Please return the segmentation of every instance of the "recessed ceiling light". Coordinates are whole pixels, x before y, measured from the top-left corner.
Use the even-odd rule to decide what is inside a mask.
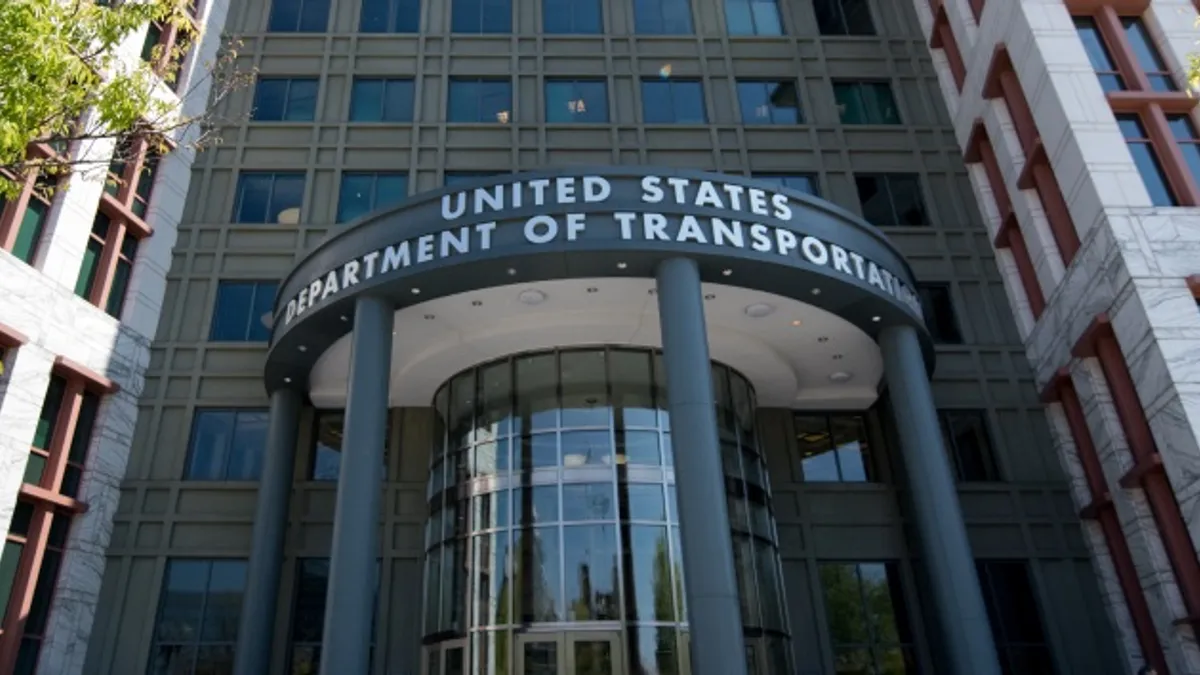
[[[627,267],[627,263],[623,262],[618,262],[617,264],[617,268],[620,269],[626,269]]]
[[[516,275],[517,271],[515,268],[508,268],[507,271],[508,276],[512,276]]]
[[[425,314],[424,317],[425,320],[432,320],[436,318],[434,314]]]
[[[733,270],[728,268],[723,270],[722,271],[722,275],[725,276],[731,276],[733,272]]]
[[[716,298],[715,294],[705,294],[704,297],[705,300],[712,300]]]
[[[829,375],[829,381],[837,383],[843,383],[849,381],[853,376],[852,374],[844,371],[838,371]]]
[[[308,348],[307,347],[306,345],[300,345],[297,347],[300,352],[306,352]]]
[[[421,290],[415,287],[411,289],[411,293],[415,295],[420,294]]]
[[[798,327],[802,325],[802,321],[800,320],[792,320],[791,323],[792,326]]]
[[[822,292],[820,288],[812,288],[811,290],[811,294],[814,295],[818,295]]]
[[[518,300],[524,304],[531,305],[536,305],[545,301],[547,297],[545,293],[536,289],[527,289],[518,294]]]
[[[589,287],[586,289],[588,294],[589,293],[594,293],[598,292],[598,288],[594,287]]]
[[[873,322],[880,322],[881,320],[881,316],[873,316],[872,319]]]
[[[755,318],[759,318],[767,316],[774,312],[775,308],[774,306],[767,303],[756,303],[746,306],[744,309],[744,313],[748,316]]]
[[[283,380],[286,383],[290,383],[292,382],[292,378],[290,377],[284,377]]]
[[[346,322],[349,320],[347,316],[345,315],[341,315],[340,318],[341,321]]]
[[[482,301],[478,300],[475,300],[471,302],[472,306],[478,307],[482,305]]]

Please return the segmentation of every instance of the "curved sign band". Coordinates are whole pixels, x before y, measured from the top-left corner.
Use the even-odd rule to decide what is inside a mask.
[[[351,330],[354,299],[367,294],[389,298],[399,309],[436,298],[493,286],[558,279],[609,277],[653,277],[658,262],[684,255],[698,261],[704,281],[764,291],[817,306],[852,322],[873,337],[884,326],[902,324],[917,327],[925,342],[926,360],[932,364],[932,349],[924,326],[911,272],[901,255],[877,229],[838,207],[808,195],[752,179],[700,172],[640,167],[572,167],[557,170],[497,176],[416,196],[398,206],[370,215],[333,233],[302,260],[282,283],[273,312],[273,332],[266,370],[267,389],[301,385],[319,354]]]

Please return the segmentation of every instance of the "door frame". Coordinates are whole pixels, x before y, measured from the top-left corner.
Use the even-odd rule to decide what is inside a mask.
[[[612,671],[605,675],[625,675],[625,653],[623,649],[623,639],[621,631],[612,629],[598,630],[558,630],[550,632],[536,632],[522,633],[514,635],[514,675],[525,675],[524,645],[531,643],[548,643],[555,644],[557,675],[575,675],[576,671],[574,644],[584,642],[606,642],[612,646]]]
[[[419,675],[446,675],[447,662],[445,656],[447,651],[457,648],[461,649],[463,654],[463,671],[464,675],[469,671],[469,656],[468,641],[465,637],[453,640],[449,640],[422,646]],[[438,666],[435,672],[430,670],[431,656],[436,653],[438,657]]]

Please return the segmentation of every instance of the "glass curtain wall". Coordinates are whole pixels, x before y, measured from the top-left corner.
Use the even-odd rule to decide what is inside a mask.
[[[435,397],[436,424],[428,490],[424,615],[424,675],[455,675],[466,672],[494,675],[687,675],[687,627],[673,470],[675,460],[685,461],[688,449],[672,447],[661,356],[653,351],[622,348],[587,348],[521,354],[464,371],[442,386]],[[742,375],[715,363],[712,368],[743,621],[747,638],[747,661],[754,675],[790,675],[787,625],[767,476],[757,448],[754,392]]]

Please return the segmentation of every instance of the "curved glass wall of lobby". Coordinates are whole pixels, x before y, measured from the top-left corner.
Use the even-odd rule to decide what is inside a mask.
[[[435,398],[437,424],[428,487],[424,615],[424,675],[484,673],[615,675],[629,671],[672,675],[690,673],[673,465],[688,450],[672,447],[661,356],[647,349],[589,348],[521,354],[464,371],[442,386]],[[755,432],[754,390],[740,374],[716,363],[712,370],[749,672],[758,675],[791,674],[786,616],[769,487]]]

